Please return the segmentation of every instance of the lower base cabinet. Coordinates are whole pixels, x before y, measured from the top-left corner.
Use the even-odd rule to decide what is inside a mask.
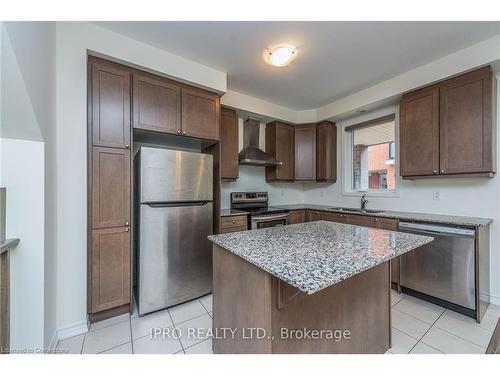
[[[391,278],[391,282],[392,288],[398,291],[401,289],[399,285],[400,281],[400,258],[398,257],[390,260]],[[374,223],[375,228],[396,231],[398,230],[398,225],[399,223],[397,219],[383,218],[375,218]]]
[[[293,224],[304,223],[306,220],[306,211],[304,210],[298,210],[294,211],[291,211],[290,213],[289,220],[289,224]]]
[[[225,216],[221,218],[221,233],[228,233],[247,230],[248,228],[248,224],[247,215],[239,215],[237,216]]]
[[[116,228],[112,228],[92,230],[92,252],[90,270],[91,274],[90,281],[90,312],[93,314],[106,310],[121,306],[130,304],[131,298],[131,265],[130,234],[129,227],[120,227]]]

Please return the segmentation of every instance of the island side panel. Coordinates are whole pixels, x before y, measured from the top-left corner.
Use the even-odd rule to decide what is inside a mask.
[[[389,261],[370,269],[311,295],[299,293],[294,296],[296,289],[274,277],[272,281],[272,331],[275,339],[272,343],[272,353],[385,353],[390,347],[391,326],[390,321],[390,274]],[[281,330],[283,326],[289,333],[291,329],[301,330],[305,328],[320,330],[349,330],[352,338],[339,341],[324,339],[281,339]]]
[[[228,251],[214,244],[213,249],[213,328],[220,336],[223,329],[231,328],[237,330],[234,339],[226,332],[226,338],[213,338],[212,343],[213,352],[217,354],[260,354],[271,353],[271,339],[255,339],[243,338],[244,332],[248,338],[251,333],[249,328],[262,328],[267,332],[271,332],[271,275]]]

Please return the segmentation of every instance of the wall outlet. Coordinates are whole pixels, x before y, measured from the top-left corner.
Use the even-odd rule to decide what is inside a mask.
[[[433,191],[433,200],[436,201],[440,201],[440,191]]]
[[[322,190],[320,190],[320,197],[324,197],[324,191]]]
[[[281,189],[280,192],[281,196],[283,197],[285,194],[284,189]]]

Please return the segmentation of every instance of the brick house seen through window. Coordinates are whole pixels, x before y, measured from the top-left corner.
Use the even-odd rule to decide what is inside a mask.
[[[395,153],[395,125],[394,116],[386,116],[382,118],[373,120],[368,122],[351,126],[345,129],[351,134],[352,146],[352,191],[383,190],[393,190],[396,188]]]

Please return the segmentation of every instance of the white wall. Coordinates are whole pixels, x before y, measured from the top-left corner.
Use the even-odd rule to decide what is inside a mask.
[[[11,292],[10,296],[11,350],[22,349],[40,350],[44,348],[44,237],[44,142],[0,138],[0,163],[1,167],[0,184],[6,188],[6,238],[21,238],[20,244],[10,253],[10,282]]]
[[[374,209],[381,209],[455,215],[485,217],[495,219],[491,226],[490,289],[492,299],[496,304],[500,304],[500,201],[500,177],[497,172],[496,178],[447,178],[430,180],[399,180],[399,197],[369,197],[368,207]],[[304,185],[304,202],[311,203],[358,207],[360,198],[351,196],[342,195],[342,158],[339,157],[337,169],[340,174],[336,184],[330,186],[320,185],[316,186],[310,185]],[[340,151],[342,133],[341,128],[345,123],[354,121],[352,119],[338,123],[338,146]],[[440,201],[433,201],[433,191],[440,191]],[[500,89],[497,99],[497,108],[500,108]],[[496,126],[500,128],[500,118],[498,117]],[[496,163],[500,163],[499,156]],[[500,79],[499,74],[496,79]]]
[[[12,222],[14,229],[22,228],[20,235],[22,248],[11,277],[16,294],[11,313],[13,328],[11,332],[12,342],[19,347],[23,345],[40,348],[49,346],[56,326],[56,299],[55,194],[55,176],[56,172],[55,155],[55,24],[51,22],[4,22],[1,27],[2,35],[2,60],[1,68],[2,86],[1,136],[9,147],[4,148],[2,166],[3,184],[14,187],[8,190],[8,200],[13,203],[15,210],[8,211],[7,222]],[[37,199],[37,204],[32,205],[31,196],[26,200],[27,190]],[[28,162],[25,158],[17,156],[24,151],[22,155],[27,157],[31,151],[33,161]],[[26,316],[29,310],[38,315],[34,318]],[[42,142],[21,142],[17,140],[44,141]],[[40,216],[44,217],[41,223],[37,222]],[[34,284],[35,288],[28,288],[29,283]],[[39,181],[39,173],[44,174]],[[41,295],[33,294],[41,290]],[[23,319],[30,320],[25,325]],[[38,155],[40,148],[43,155]]]
[[[267,191],[269,194],[269,199],[270,205],[291,204],[303,203],[303,183],[266,183],[265,178],[265,167],[247,166],[239,166],[239,178],[234,182],[223,182],[221,192],[221,208],[230,208],[230,193],[237,191],[243,192],[248,191]],[[262,150],[265,150],[265,123],[260,123],[259,146]],[[243,147],[243,126],[244,119],[239,117],[238,121],[239,131],[239,152]]]
[[[87,52],[91,51],[147,68],[153,71],[220,92],[226,91],[226,74],[115,33],[92,24],[80,22],[63,22],[56,25],[56,61],[57,143],[57,271],[58,295],[57,324],[60,336],[66,336],[86,329],[87,231],[87,112]]]

